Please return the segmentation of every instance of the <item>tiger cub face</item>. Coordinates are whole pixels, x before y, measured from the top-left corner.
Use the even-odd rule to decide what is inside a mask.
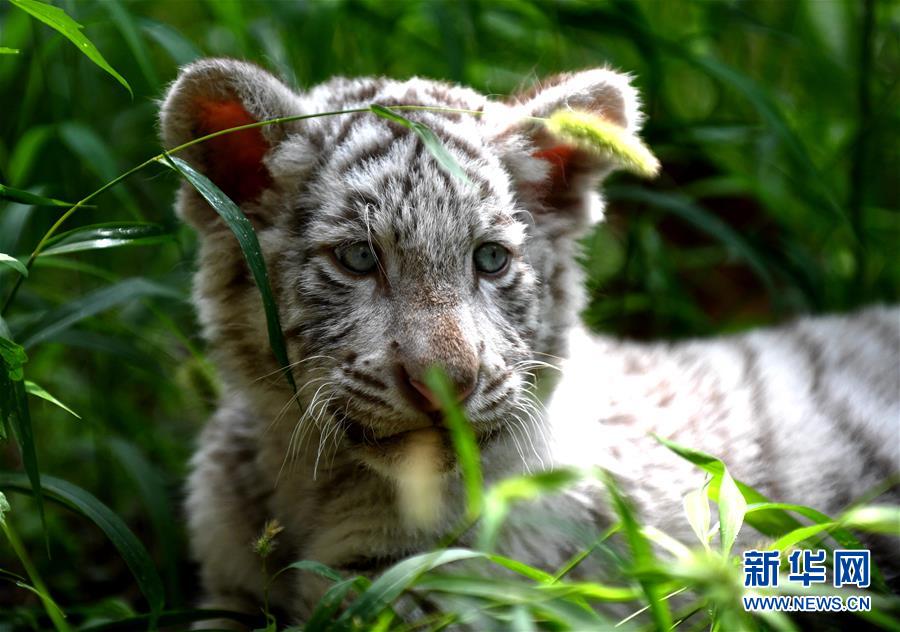
[[[541,361],[564,352],[562,340],[578,309],[578,275],[573,259],[574,243],[600,208],[592,188],[614,165],[553,139],[535,119],[565,107],[595,113],[634,132],[640,123],[636,94],[624,77],[604,68],[555,77],[505,102],[492,101],[474,91],[428,80],[336,79],[305,92],[295,92],[256,66],[232,60],[204,60],[186,67],[169,91],[160,115],[167,148],[221,129],[272,118],[380,106],[418,105],[462,111],[404,110],[401,114],[430,128],[465,173],[465,179],[447,172],[412,130],[367,111],[279,124],[224,135],[186,150],[182,156],[209,177],[242,208],[257,230],[277,301],[303,414],[289,437],[286,451],[322,450],[323,441],[387,474],[409,436],[442,427],[439,400],[426,383],[426,370],[435,365],[443,369],[479,440],[486,443],[507,433],[528,432],[536,411],[527,393]],[[194,290],[202,324],[229,391],[276,417],[293,396],[269,350],[261,301],[233,236],[206,203],[186,184],[179,193],[178,211],[201,234],[201,256]]]

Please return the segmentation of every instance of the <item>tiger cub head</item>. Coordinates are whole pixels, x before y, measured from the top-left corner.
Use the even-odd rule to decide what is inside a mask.
[[[269,119],[344,110],[360,110],[353,113],[279,123],[223,135],[184,150],[179,155],[207,176],[241,207],[256,229],[278,306],[302,415],[293,408],[286,414],[300,419],[285,449],[303,453],[322,441],[388,475],[406,459],[404,446],[445,436],[438,398],[425,381],[428,367],[440,366],[481,444],[524,432],[531,435],[537,412],[529,393],[537,369],[565,353],[564,339],[579,310],[579,273],[573,258],[576,240],[603,211],[595,187],[617,165],[551,135],[540,119],[562,108],[592,113],[635,134],[641,122],[637,94],[625,76],[604,68],[555,76],[505,100],[492,100],[470,89],[419,78],[400,81],[379,78],[335,79],[306,91],[297,91],[257,66],[234,60],[208,59],[186,66],[168,91],[161,109],[162,138],[167,149],[222,129]],[[273,419],[293,396],[270,350],[261,299],[233,235],[209,205],[186,183],[178,193],[177,211],[200,235],[200,261],[194,295],[202,326],[223,377],[226,397],[239,396]],[[396,111],[431,130],[466,177],[448,171],[413,130],[367,111],[369,104],[426,106],[434,109]],[[436,458],[451,469],[453,457],[438,450]],[[299,446],[305,433],[316,438]]]

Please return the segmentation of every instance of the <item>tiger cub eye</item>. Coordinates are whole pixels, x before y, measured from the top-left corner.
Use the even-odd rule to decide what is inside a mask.
[[[482,273],[491,274],[498,274],[505,270],[509,262],[510,254],[508,250],[503,246],[494,242],[488,242],[481,245],[474,251],[473,258],[476,269]]]
[[[376,267],[376,256],[367,242],[361,241],[342,246],[337,247],[334,252],[339,263],[350,272],[361,275],[370,273]]]

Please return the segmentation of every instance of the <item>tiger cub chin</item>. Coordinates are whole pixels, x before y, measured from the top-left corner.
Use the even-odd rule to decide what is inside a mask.
[[[647,521],[678,537],[687,529],[680,510],[682,494],[701,485],[701,474],[656,443],[652,432],[722,457],[736,476],[771,497],[838,512],[862,493],[900,471],[900,310],[876,308],[845,318],[804,319],[781,328],[706,341],[643,345],[590,335],[578,322],[583,287],[575,257],[577,240],[603,212],[597,186],[618,164],[550,135],[537,118],[565,109],[594,114],[636,136],[642,122],[637,93],[625,75],[603,68],[552,77],[504,101],[490,99],[472,90],[426,79],[336,78],[307,91],[296,91],[256,66],[233,60],[208,58],[183,68],[161,105],[161,134],[168,149],[218,130],[273,118],[384,105],[419,105],[446,109],[402,112],[433,130],[469,180],[449,175],[412,130],[366,112],[280,123],[219,136],[180,153],[239,204],[257,231],[279,309],[297,394],[286,384],[269,347],[263,306],[235,239],[213,210],[187,184],[178,192],[177,211],[201,236],[193,300],[224,386],[219,408],[201,435],[188,484],[187,510],[194,554],[200,563],[208,606],[258,611],[263,583],[251,543],[271,518],[283,527],[271,566],[309,558],[346,571],[371,572],[433,545],[460,521],[463,492],[437,398],[425,381],[430,366],[442,367],[479,443],[486,481],[557,465],[599,465],[613,472]],[[505,554],[552,570],[583,545],[577,526],[590,538],[611,519],[595,488],[584,486],[550,498],[510,523],[499,546]],[[323,588],[311,575],[275,582],[270,602],[303,619]]]

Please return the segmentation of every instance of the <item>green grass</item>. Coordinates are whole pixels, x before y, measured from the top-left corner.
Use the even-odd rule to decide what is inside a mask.
[[[644,139],[660,158],[663,173],[651,184],[619,174],[608,184],[608,221],[584,241],[591,304],[583,316],[595,328],[639,338],[701,336],[777,321],[796,313],[838,311],[900,299],[900,191],[897,178],[899,44],[895,6],[874,2],[58,2],[83,27],[61,36],[34,15],[36,2],[0,0],[0,485],[12,508],[0,507],[0,629],[147,629],[153,622],[179,627],[203,614],[193,610],[196,568],[188,561],[178,499],[193,438],[212,408],[218,390],[187,299],[195,238],[173,218],[172,201],[179,176],[153,158],[159,154],[154,101],[180,65],[202,55],[247,57],[306,87],[336,74],[426,75],[508,95],[529,78],[607,63],[635,74],[649,119]],[[638,523],[614,484],[601,473],[569,470],[504,481],[486,490],[465,432],[454,432],[470,485],[469,523],[477,517],[477,552],[448,548],[404,561],[374,581],[325,573],[335,584],[314,614],[316,629],[405,629],[389,607],[404,588],[402,599],[424,593],[444,607],[416,629],[435,629],[469,617],[476,628],[597,630],[627,617],[595,613],[605,601],[634,614],[619,629],[794,629],[802,624],[775,616],[754,619],[739,609],[740,569],[728,544],[739,528],[785,548],[811,539],[828,547],[852,547],[858,533],[895,528],[896,508],[869,508],[832,518],[798,505],[776,505],[730,478],[723,463],[688,448],[669,446],[709,474],[709,483],[686,501],[685,519],[698,541],[681,543]],[[607,485],[619,521],[561,569],[535,569],[492,551],[511,506],[575,483],[583,476]],[[869,624],[900,630],[897,599],[875,586]],[[591,555],[609,561],[612,576],[602,582],[574,582],[570,571]],[[466,557],[465,571],[442,572],[450,559]],[[502,579],[485,580],[480,573],[502,567]]]

